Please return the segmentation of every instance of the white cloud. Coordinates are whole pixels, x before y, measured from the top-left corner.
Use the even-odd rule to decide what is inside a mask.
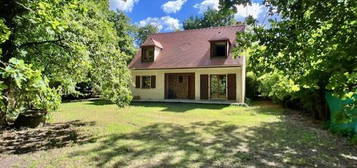
[[[198,4],[195,4],[194,7],[195,8],[199,9],[200,13],[203,13],[209,9],[218,10],[219,4],[219,0],[204,0],[204,1]]]
[[[127,12],[131,12],[135,4],[139,2],[139,0],[110,0],[110,7],[112,10],[116,10],[117,9],[121,11]]]
[[[183,24],[180,24],[179,20],[171,17],[169,16],[165,16],[160,18],[156,17],[149,17],[143,20],[139,21],[138,25],[142,27],[142,26],[146,26],[146,25],[150,24],[157,27],[161,31],[173,31],[181,29],[182,25]]]
[[[237,5],[237,12],[234,17],[235,17],[236,20],[244,21],[244,20],[247,16],[251,15],[253,18],[258,19],[261,15],[262,14],[267,11],[267,8],[265,6],[258,3],[253,3],[250,5],[245,6],[243,5]],[[219,0],[203,0],[201,3],[193,5],[195,6],[193,7],[199,9],[199,13],[203,13],[209,9],[218,10],[219,8]]]
[[[179,11],[179,9],[180,11],[182,7],[187,0],[177,0],[175,1],[169,1],[162,5],[161,7],[165,13],[175,13]]]
[[[250,5],[245,6],[243,5],[237,5],[237,13],[235,14],[235,18],[238,20],[243,19],[249,16],[250,14],[253,18],[257,19],[264,11],[265,13],[267,9],[266,8],[264,5],[261,5],[257,3],[253,3]]]

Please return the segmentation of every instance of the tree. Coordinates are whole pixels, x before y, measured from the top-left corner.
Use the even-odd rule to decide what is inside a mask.
[[[288,80],[295,89],[290,88],[288,93],[290,100],[294,99],[303,104],[305,109],[313,113],[314,118],[324,120],[328,119],[328,115],[326,107],[325,96],[326,92],[331,92],[335,95],[341,98],[349,98],[353,99],[353,95],[357,93],[357,57],[356,53],[357,49],[356,39],[357,21],[357,2],[353,0],[337,1],[339,0],[323,1],[314,0],[308,1],[297,0],[299,1],[268,0],[264,2],[270,9],[268,14],[278,14],[282,18],[278,21],[274,20],[270,20],[270,27],[266,28],[260,26],[253,22],[253,33],[244,33],[238,34],[238,39],[237,43],[240,48],[236,49],[236,54],[240,54],[244,51],[249,50],[250,60],[253,65],[252,70],[259,76],[273,72],[279,76],[278,80]],[[226,9],[232,9],[237,4],[248,3],[236,0],[224,5]],[[223,4],[224,0],[220,2]]]
[[[159,32],[159,30],[156,26],[149,24],[147,25],[142,27],[138,27],[136,33],[136,42],[138,46],[139,44],[139,46],[143,43],[144,43],[146,39],[147,39],[149,35]]]
[[[120,40],[116,35],[115,24],[110,20],[111,13],[109,9],[107,0],[99,0],[101,1],[89,0],[74,1],[62,0],[51,1],[43,0],[29,1],[23,0],[15,0],[11,1],[1,1],[0,6],[0,16],[3,21],[0,27],[0,38],[3,42],[0,46],[2,53],[0,58],[2,71],[0,76],[1,82],[0,116],[6,116],[7,113],[14,111],[24,112],[21,108],[13,109],[9,108],[14,97],[10,92],[18,87],[18,76],[25,79],[32,79],[31,74],[41,74],[42,79],[36,76],[36,81],[41,80],[48,83],[48,89],[57,90],[59,94],[66,94],[74,92],[74,86],[78,83],[84,81],[90,81],[100,89],[103,97],[112,101],[121,106],[128,104],[131,99],[131,94],[129,89],[130,79],[129,71],[126,64],[128,57],[125,53],[121,51],[118,45]],[[32,93],[36,95],[40,94],[44,87],[37,88],[35,87]],[[11,68],[20,74],[14,76],[8,75]],[[32,95],[27,102],[32,102],[34,95]],[[45,110],[50,110],[50,108],[45,107]],[[43,96],[48,99],[51,96]]]
[[[205,11],[201,17],[196,16],[192,16],[187,19],[183,22],[183,27],[185,30],[194,29],[204,28],[211,27],[223,26],[232,25],[236,24],[233,13],[230,11],[219,11],[211,9],[210,9],[206,11]]]
[[[136,50],[134,46],[134,38],[133,38],[136,32],[135,33],[135,26],[131,25],[130,22],[130,18],[127,16],[122,12],[118,10],[116,11],[111,11],[110,17],[109,20],[114,23],[115,28],[117,33],[117,35],[119,38],[118,44],[119,48],[123,53],[127,55],[129,59],[128,58],[129,62],[133,57],[135,54]]]

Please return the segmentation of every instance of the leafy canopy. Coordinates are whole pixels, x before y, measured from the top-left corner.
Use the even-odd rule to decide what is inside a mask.
[[[192,16],[184,21],[183,23],[183,27],[185,30],[194,29],[205,28],[210,27],[225,26],[230,25],[234,25],[236,22],[234,18],[233,12],[228,11],[228,12],[213,10],[214,9],[209,9],[202,14],[204,15],[200,17],[198,16]]]
[[[43,85],[49,88],[56,88],[59,94],[69,94],[75,92],[75,85],[80,82],[87,81],[91,82],[101,93],[103,97],[112,101],[121,106],[128,104],[132,98],[129,87],[131,81],[129,71],[127,67],[127,62],[131,57],[133,53],[133,48],[130,37],[125,34],[128,21],[122,14],[110,12],[107,0],[56,0],[52,1],[44,0],[35,0],[33,1],[21,0],[15,1],[4,1],[0,2],[0,41],[3,42],[0,46],[2,53],[0,59],[2,63],[0,66],[4,71],[1,77],[2,85],[2,98],[0,115],[0,119],[6,111],[15,110],[7,108],[14,97],[10,94],[11,90],[16,89],[17,85],[13,85],[18,79],[8,74],[10,69],[18,72],[17,76],[23,76],[23,80],[32,80],[37,81],[42,80]],[[36,95],[41,95],[43,88],[37,88],[37,92],[34,91],[32,96],[27,96],[28,100],[21,100],[21,101],[34,103]],[[42,107],[49,110],[52,108]],[[48,95],[49,101],[52,97]]]
[[[240,48],[236,49],[236,55],[240,54],[245,51],[249,50],[250,61],[252,70],[260,76],[268,73],[275,72],[281,75],[278,80],[287,80],[295,83],[290,87],[297,87],[300,89],[289,89],[296,91],[286,93],[299,99],[306,105],[308,104],[306,100],[315,102],[309,107],[318,106],[322,109],[318,104],[323,102],[325,92],[330,91],[343,98],[352,98],[352,95],[357,94],[357,89],[356,85],[357,81],[357,40],[357,5],[355,0],[332,0],[328,1],[312,0],[307,1],[299,0],[266,0],[265,3],[270,9],[268,14],[280,14],[281,20],[270,20],[270,27],[263,27],[256,24],[256,22],[252,22],[253,33],[246,33],[238,34],[238,44]],[[221,0],[221,5],[225,2],[230,2],[223,5],[226,10],[232,10],[236,4],[246,4],[247,2],[239,0]]]
[[[152,34],[159,32],[159,30],[156,26],[149,24],[148,25],[141,27],[137,27],[136,34],[136,42],[138,46],[139,44],[139,46],[143,43],[144,43],[147,38]]]
[[[117,34],[118,40],[118,44],[119,48],[122,53],[127,55],[129,59],[127,60],[131,60],[131,59],[135,54],[136,50],[134,46],[134,37],[136,32],[136,28],[135,26],[130,24],[130,18],[127,16],[122,12],[118,10],[116,11],[110,11],[109,18],[110,21],[114,23],[114,26]]]

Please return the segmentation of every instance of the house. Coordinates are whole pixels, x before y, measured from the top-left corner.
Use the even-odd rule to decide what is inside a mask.
[[[206,28],[167,33],[159,33],[150,35],[142,45],[129,66],[133,79],[132,91],[134,99],[147,100],[167,100],[165,99],[179,100],[228,101],[240,103],[244,103],[245,91],[245,60],[243,56],[232,57],[232,50],[235,46],[236,33],[244,31],[244,25],[238,25],[236,26],[230,26]]]

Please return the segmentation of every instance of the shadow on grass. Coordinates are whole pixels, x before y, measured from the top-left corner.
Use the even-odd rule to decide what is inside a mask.
[[[111,105],[115,104],[111,102],[111,101],[103,99],[93,99],[88,101],[90,102],[87,104],[99,106],[107,105]]]
[[[195,109],[202,109],[217,110],[222,109],[229,106],[230,105],[226,105],[208,104],[199,104],[181,103],[167,103],[141,102],[134,102],[130,104],[132,105],[130,106],[139,107],[153,107],[164,108],[164,109],[160,111],[173,112],[186,112]]]
[[[352,158],[357,157],[357,150],[355,146],[350,146],[328,134],[321,133],[320,130],[312,130],[301,125],[291,123],[287,121],[281,122],[267,123],[254,127],[241,127],[220,121],[214,121],[210,122],[197,122],[187,126],[167,123],[159,123],[150,125],[142,128],[136,132],[124,134],[113,135],[101,141],[94,149],[79,151],[71,154],[74,156],[89,156],[95,162],[97,167],[196,167],[245,167],[249,166],[262,167],[287,167],[291,166],[304,167],[352,167],[357,165],[357,160]],[[350,157],[345,157],[345,155],[350,155]]]
[[[80,144],[92,142],[96,140],[89,135],[81,133],[78,128],[85,126],[91,126],[95,125],[95,122],[82,122],[78,120],[70,121],[70,122],[50,124],[46,126],[33,129],[15,130],[7,130],[3,131],[0,135],[0,153],[9,154],[23,154],[36,151],[45,150],[64,147],[73,144]]]
[[[231,106],[229,105],[211,104],[207,104],[175,103],[168,103],[146,102],[132,102],[129,106],[136,107],[145,107],[164,108],[160,111],[171,112],[185,112],[196,109],[211,110],[219,110]],[[274,115],[281,115],[284,109],[280,107],[280,106],[267,101],[266,102],[262,101],[263,102],[258,102],[253,105],[257,107],[250,110],[260,113]],[[96,99],[94,100],[89,100],[88,104],[93,105],[99,106],[108,105],[114,105],[110,101],[102,99]]]
[[[224,108],[230,106],[228,105],[206,104],[200,104],[180,103],[166,103],[146,102],[133,102],[129,105],[131,106],[138,107],[154,107],[165,108],[161,111],[176,112],[185,112],[194,109],[209,109],[216,110]],[[113,103],[107,100],[101,99],[97,99],[93,100],[89,100],[89,103],[87,104],[99,106],[108,105],[112,105]]]

